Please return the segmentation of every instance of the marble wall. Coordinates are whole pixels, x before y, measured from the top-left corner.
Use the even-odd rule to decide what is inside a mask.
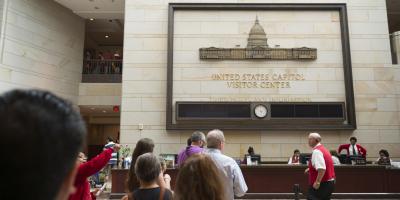
[[[391,63],[385,0],[301,0],[302,3],[347,3],[349,21],[351,50],[358,129],[354,131],[321,131],[323,142],[331,149],[336,149],[340,143],[347,143],[349,137],[356,136],[361,144],[368,148],[368,159],[375,159],[380,148],[388,149],[393,158],[400,158],[399,99],[399,68]],[[216,2],[209,0],[150,0],[146,1],[132,0],[125,3],[124,67],[122,89],[121,124],[121,142],[133,146],[142,137],[152,138],[156,143],[156,153],[176,153],[183,147],[192,131],[165,131],[165,120],[166,82],[168,2]],[[293,62],[267,62],[269,67],[300,67],[304,74],[309,74],[315,91],[307,96],[315,99],[342,98],[344,86],[339,82],[342,80],[340,43],[337,37],[338,29],[336,25],[337,14],[331,13],[299,13],[305,16],[297,25],[284,25],[297,14],[280,13],[273,18],[261,19],[271,44],[279,44],[283,47],[290,47],[305,44],[319,49],[319,57],[316,61],[301,65]],[[214,13],[182,13],[176,17],[182,17],[176,28],[180,34],[175,42],[177,53],[175,59],[175,67],[182,68],[176,72],[177,81],[186,81],[175,88],[174,92],[186,98],[196,91],[204,88],[208,96],[216,83],[204,87],[191,78],[205,79],[210,76],[196,67],[205,67],[193,53],[200,46],[212,46],[216,43],[224,47],[245,46],[248,30],[253,25],[254,15],[246,17],[234,13],[228,14]],[[306,144],[307,132],[303,131],[226,131],[226,154],[236,158],[242,157],[250,144],[263,156],[263,160],[286,160],[296,148],[304,152],[310,151]],[[241,3],[300,3],[294,0],[223,0],[218,2]],[[200,31],[212,36],[234,33],[238,37],[218,40],[199,37],[192,39]],[[214,23],[192,23],[199,19],[194,14]],[[311,29],[315,37],[307,38]],[[303,38],[293,38],[296,34],[305,36]],[[216,94],[224,92],[223,88],[217,90]],[[268,28],[268,24],[275,24],[274,28]],[[242,65],[235,62],[236,68]],[[221,63],[231,65],[229,61]],[[139,129],[140,125],[144,126],[143,130]],[[222,22],[226,17],[228,22]],[[202,29],[205,25],[209,28]],[[329,96],[330,91],[334,96]]]
[[[79,86],[79,94],[78,105],[82,106],[83,105],[120,105],[121,103],[121,83],[81,83]]]
[[[2,92],[17,88],[39,88],[49,90],[76,103],[78,102],[79,86],[81,79],[84,38],[84,20],[74,14],[69,10],[51,0],[4,0],[2,27],[0,57],[0,92]]]

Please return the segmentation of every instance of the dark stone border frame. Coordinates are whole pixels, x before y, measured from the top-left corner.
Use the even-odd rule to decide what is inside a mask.
[[[346,4],[341,3],[335,4],[298,4],[294,3],[272,4],[254,4],[220,3],[170,3],[168,10],[168,36],[167,69],[167,90],[166,113],[166,130],[190,130],[199,129],[201,130],[219,128],[219,129],[242,130],[354,130],[357,128],[356,119],[354,95],[352,72],[351,55],[349,37],[347,10]],[[340,19],[341,36],[342,52],[344,75],[346,102],[346,106],[347,124],[333,125],[308,125],[300,126],[289,123],[282,125],[276,126],[269,124],[264,124],[256,126],[250,126],[239,124],[235,125],[223,124],[219,125],[211,124],[207,125],[191,124],[173,124],[173,52],[174,28],[174,12],[178,10],[207,10],[234,11],[247,10],[252,11],[268,10],[291,11],[338,11]]]

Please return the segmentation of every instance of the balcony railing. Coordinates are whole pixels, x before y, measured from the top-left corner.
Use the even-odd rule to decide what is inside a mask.
[[[122,79],[122,61],[121,59],[117,60],[108,60],[93,59],[89,60],[84,60],[83,65],[82,83],[121,83]]]

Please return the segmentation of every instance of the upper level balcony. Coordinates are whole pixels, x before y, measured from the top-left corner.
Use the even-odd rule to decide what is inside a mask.
[[[122,59],[91,59],[87,60],[85,59],[83,63],[82,83],[121,83],[122,81]]]

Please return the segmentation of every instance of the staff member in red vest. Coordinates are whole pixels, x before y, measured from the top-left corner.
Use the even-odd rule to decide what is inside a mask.
[[[341,151],[345,149],[347,152],[347,156],[353,156],[360,155],[365,158],[367,153],[366,149],[360,145],[355,143],[357,143],[357,138],[355,137],[351,137],[350,140],[350,144],[343,144],[339,146],[338,151],[339,155],[341,152]]]
[[[300,164],[300,152],[297,148],[296,150],[295,148],[293,156],[289,158],[288,164],[293,164],[291,165]]]
[[[317,133],[310,133],[308,140],[309,146],[313,148],[311,159],[309,163],[308,167],[304,172],[309,174],[309,185],[310,185],[308,193],[308,199],[313,200],[329,200],[333,191],[334,191],[335,177],[334,167],[331,155],[329,151],[321,144],[321,136]]]

